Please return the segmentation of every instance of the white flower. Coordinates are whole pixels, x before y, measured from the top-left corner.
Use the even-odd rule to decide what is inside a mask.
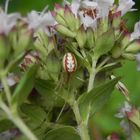
[[[131,41],[137,39],[139,39],[140,35],[140,21],[136,23],[134,29],[134,31],[131,35],[130,39]]]
[[[96,1],[98,4],[99,16],[102,18],[108,17],[109,11],[111,6],[112,8],[114,1],[115,0],[93,0]]]
[[[39,13],[36,11],[32,11],[32,12],[28,14],[27,19],[26,17],[25,21],[28,25],[29,30],[30,29],[37,30],[40,28],[45,31],[49,36],[50,34],[50,32],[48,28],[49,27],[55,26],[56,22],[51,13],[52,12],[43,13]]]
[[[126,113],[131,112],[132,112],[132,106],[127,102],[125,102],[123,107],[121,108],[119,113],[115,115],[117,118],[124,118],[126,115]]]
[[[121,11],[122,16],[128,12],[131,11],[135,10],[133,9],[131,9],[135,4],[136,3],[132,0],[120,0],[119,3],[119,7],[118,5],[117,11]]]
[[[80,0],[73,0],[70,6],[73,13],[77,18],[77,14],[79,10],[80,6],[81,5]]]
[[[96,28],[97,24],[97,18],[93,19],[93,18],[87,15],[84,16],[84,12],[82,10],[80,13],[79,11],[80,21],[81,19],[81,24],[83,24],[85,29],[88,27],[90,27],[94,29]]]
[[[19,13],[7,14],[5,12],[1,11],[0,14],[0,34],[3,34],[8,35],[8,34],[11,30],[16,24],[18,18],[19,19],[20,18],[20,14]]]
[[[65,3],[68,4],[71,10],[76,17],[80,17],[81,23],[82,24],[84,25],[85,29],[88,27],[92,27],[94,30],[96,27],[97,22],[96,24],[98,18],[103,18],[108,17],[110,8],[113,5],[114,1],[114,0],[95,0],[91,1],[87,0],[80,1],[82,0],[73,0],[71,4],[69,3]]]

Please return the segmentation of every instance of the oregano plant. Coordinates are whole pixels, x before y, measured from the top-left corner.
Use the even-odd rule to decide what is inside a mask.
[[[128,29],[125,21],[123,17],[126,13],[136,10],[132,8],[135,2],[131,0],[121,0],[117,1],[111,0],[95,0],[91,1],[87,0],[80,0],[64,1],[60,4],[56,4],[53,10],[49,11],[46,7],[42,12],[32,11],[24,17],[17,13],[8,14],[8,0],[6,0],[5,9],[0,10],[0,128],[1,132],[5,131],[10,134],[8,139],[21,140],[92,140],[91,136],[89,124],[91,117],[101,110],[109,100],[112,93],[115,87],[125,98],[125,105],[116,116],[123,119],[123,127],[132,125],[131,132],[133,131],[133,126],[140,128],[140,123],[139,110],[131,105],[131,101],[128,95],[129,91],[121,81],[121,77],[116,76],[114,72],[117,68],[122,67],[124,60],[139,60],[140,42],[139,43],[140,31],[140,22],[137,22],[132,33]],[[109,135],[106,140],[119,140],[119,137],[115,135]],[[131,139],[131,135],[126,135],[127,139]]]

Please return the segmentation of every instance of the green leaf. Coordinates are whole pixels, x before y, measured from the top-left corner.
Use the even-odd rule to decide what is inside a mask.
[[[82,86],[85,81],[84,82],[84,77],[82,69],[79,69],[73,73],[69,82],[70,88],[72,89],[76,89],[74,88],[78,89],[81,85]]]
[[[41,101],[42,100],[41,104],[44,106],[46,106],[47,109],[51,109],[53,106],[57,106],[58,107],[63,105],[63,102],[61,98],[57,95],[56,94],[55,88],[56,84],[55,86],[54,81],[47,80],[37,79],[35,82],[35,88],[42,97]]]
[[[108,100],[114,88],[114,87],[120,78],[116,78],[114,79],[109,81],[99,86],[94,88],[88,93],[84,93],[84,94],[80,96],[78,100],[81,114],[84,120],[86,120],[87,116],[89,115],[89,111],[90,111],[90,115],[94,115],[92,114],[94,113],[102,107]]]
[[[100,56],[105,54],[109,52],[112,48],[115,42],[115,38],[113,29],[110,29],[110,30],[104,33],[100,36],[98,37],[96,43],[95,42],[96,46],[94,50],[95,54],[95,55],[97,58],[100,57]]]
[[[26,73],[25,71],[25,73],[19,82],[13,94],[12,99],[12,103],[18,103],[20,104],[24,102],[28,96],[32,89],[34,84],[35,76],[35,75],[37,71],[37,67],[38,66],[34,65],[30,67]]]
[[[38,105],[28,104],[22,104],[20,108],[22,112],[23,113],[24,113],[28,120],[28,123],[27,124],[31,126],[29,127],[35,128],[41,125],[46,118],[47,114],[46,113],[43,109],[44,108],[39,107]]]
[[[77,134],[76,130],[72,127],[63,127],[61,128],[55,129],[48,132],[46,135],[44,140],[57,140],[55,139],[60,140],[80,140],[80,136]]]

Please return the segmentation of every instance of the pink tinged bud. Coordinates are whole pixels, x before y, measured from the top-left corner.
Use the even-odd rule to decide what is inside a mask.
[[[57,10],[61,10],[62,9],[61,5],[57,4],[55,4],[55,9]]]
[[[65,5],[65,12],[72,12],[69,6],[67,5]]]
[[[76,71],[77,66],[77,62],[75,57],[74,54],[70,53],[66,53],[63,58],[63,67],[66,72],[71,73]]]
[[[64,10],[59,4],[55,4],[55,12],[63,17],[64,15]]]
[[[113,19],[113,23],[112,24],[114,28],[119,28],[121,21],[121,12],[116,12],[115,14],[114,12]]]

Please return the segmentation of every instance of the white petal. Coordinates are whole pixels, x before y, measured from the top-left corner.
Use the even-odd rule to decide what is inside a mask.
[[[78,11],[80,7],[80,0],[73,0],[70,7],[71,7],[71,9],[74,15],[77,17]]]
[[[82,2],[82,6],[86,8],[97,8],[98,4],[95,2],[86,0]]]
[[[80,19],[82,24],[83,24],[85,29],[88,27],[90,27],[94,29],[95,29],[97,25],[96,26],[97,20],[96,18],[94,19],[87,15],[83,16],[83,12],[81,12],[83,11],[79,12]]]
[[[130,41],[131,39],[131,41],[135,39],[139,39],[140,35],[140,21],[136,23],[134,29],[134,31],[131,35]]]
[[[121,11],[123,17],[124,13],[125,14],[129,11],[131,11],[131,9],[135,4],[136,3],[132,0],[120,0],[119,3],[119,8],[118,6],[117,11]]]
[[[10,14],[9,15],[3,12],[1,12],[0,15],[0,34],[4,33],[6,36],[10,31],[16,24],[17,19],[20,17],[20,14],[16,13]]]

